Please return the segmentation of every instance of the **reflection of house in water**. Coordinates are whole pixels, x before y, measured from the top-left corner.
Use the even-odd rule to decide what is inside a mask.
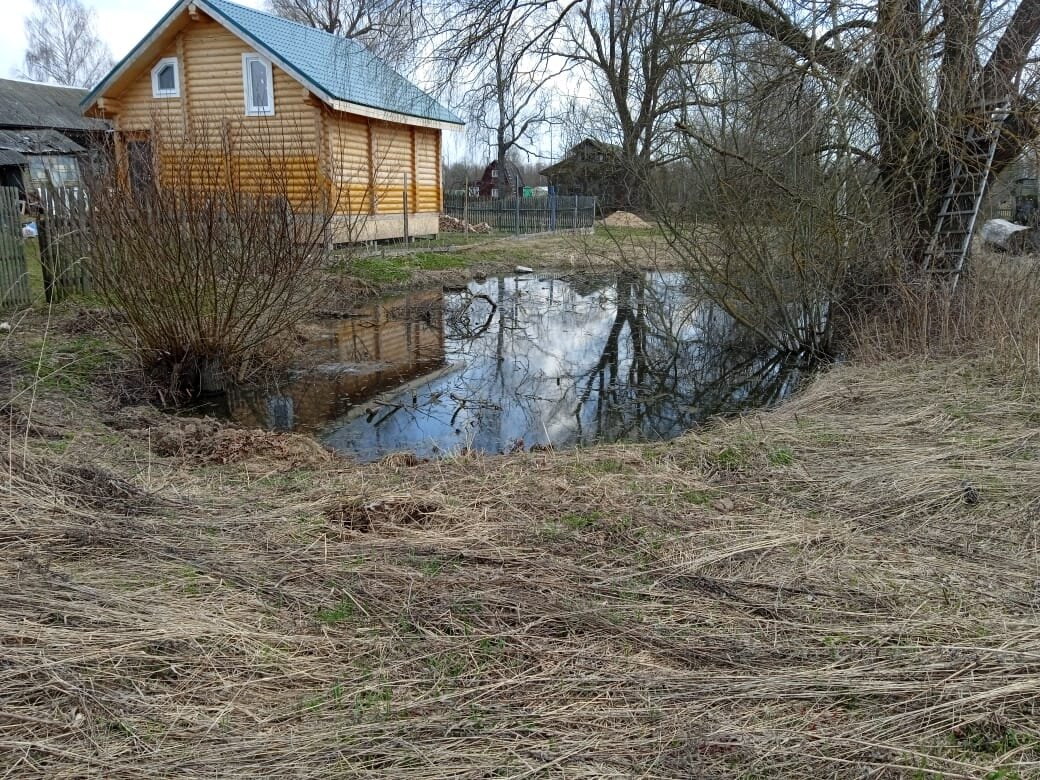
[[[317,430],[378,394],[421,376],[443,365],[445,357],[443,322],[443,295],[438,289],[387,300],[361,308],[346,319],[322,321],[322,334],[305,345],[297,365],[301,369],[299,377],[280,386],[257,392],[228,392],[227,403],[231,417],[240,423],[277,430]]]

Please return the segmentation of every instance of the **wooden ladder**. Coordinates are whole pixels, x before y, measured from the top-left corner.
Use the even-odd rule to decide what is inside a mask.
[[[955,286],[970,253],[972,237],[985,192],[1002,128],[1009,113],[1009,98],[982,102],[976,108],[985,119],[981,125],[972,124],[963,140],[960,153],[955,155],[949,187],[942,198],[938,218],[925,259],[926,272],[949,275],[951,286]]]

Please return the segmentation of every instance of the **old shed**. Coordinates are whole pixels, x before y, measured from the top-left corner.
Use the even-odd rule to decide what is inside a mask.
[[[79,105],[87,90],[0,78],[0,186],[16,187],[24,198],[27,190],[49,186],[77,186],[82,182],[84,157],[89,149],[103,143],[109,125],[102,120],[84,116]]]

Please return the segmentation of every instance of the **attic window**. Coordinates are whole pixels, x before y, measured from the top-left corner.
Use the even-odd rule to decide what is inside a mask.
[[[272,67],[270,61],[256,54],[243,54],[243,79],[245,98],[246,114],[252,116],[269,116],[274,114]]]
[[[178,63],[177,58],[165,58],[160,60],[152,70],[151,74],[153,91],[153,98],[175,98],[180,96],[180,85]]]

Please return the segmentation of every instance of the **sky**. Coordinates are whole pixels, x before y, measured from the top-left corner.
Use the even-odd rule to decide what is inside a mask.
[[[84,4],[96,11],[98,33],[111,49],[116,61],[122,58],[161,18],[174,4],[175,0],[84,0]],[[0,26],[0,77],[16,77],[23,61],[26,45],[24,23],[32,8],[32,0],[0,0],[3,22]],[[234,0],[240,4],[260,8],[263,4],[263,0]]]

